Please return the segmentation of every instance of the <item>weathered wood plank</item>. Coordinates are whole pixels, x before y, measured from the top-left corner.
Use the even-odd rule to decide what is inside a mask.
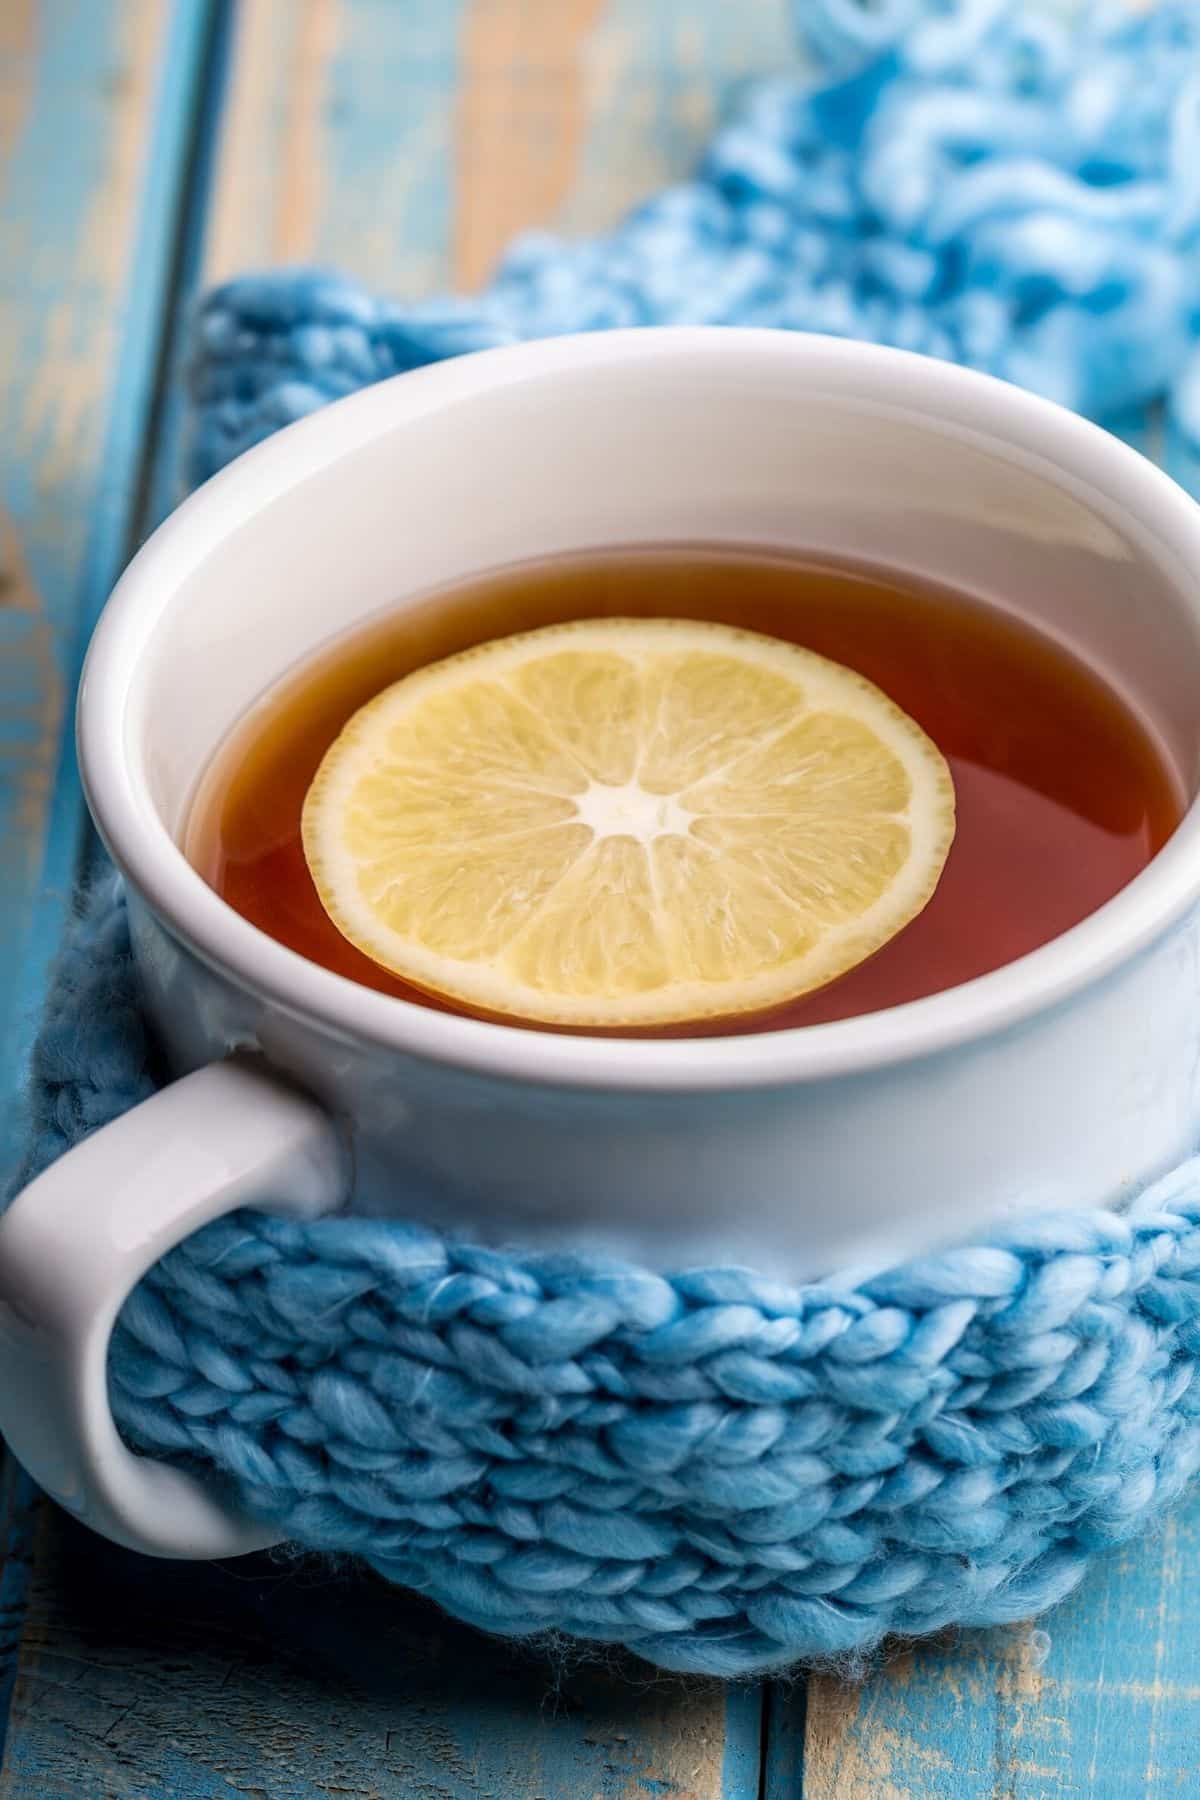
[[[453,228],[454,145],[460,42],[466,0],[300,0],[256,0],[238,11],[205,260],[204,278],[217,281],[239,271],[285,263],[334,263],[402,294],[425,292],[448,279]]]
[[[130,530],[168,282],[174,195],[184,157],[171,92],[187,84],[198,61],[210,7],[202,0],[170,30],[163,0],[130,0],[100,8],[85,0],[14,0],[0,8],[0,395],[6,430],[0,449],[0,1180],[9,1179],[20,1129],[16,1092],[49,967],[58,947],[72,888],[83,820],[67,713],[87,632],[119,569]],[[31,1484],[7,1462],[0,1476],[0,1742],[6,1729],[27,1581]]]
[[[6,428],[0,450],[0,945],[0,1069],[5,1100],[11,1095],[22,1030],[20,976],[46,844],[70,671],[80,578],[112,379],[112,357],[142,176],[142,145],[162,31],[154,4],[129,4],[115,13],[67,3],[38,7],[33,0],[12,0],[0,12],[0,401]]]
[[[743,85],[755,76],[782,72],[796,65],[795,0],[744,0],[718,5],[709,0],[609,0],[584,48],[582,78],[589,123],[579,149],[575,179],[549,223],[570,236],[602,230],[668,180],[689,174],[715,126],[728,115]]]
[[[84,0],[13,0],[0,9],[0,113],[6,150],[0,169],[0,400],[6,427],[0,451],[0,945],[0,1170],[12,1167],[17,1130],[12,1098],[69,902],[82,816],[66,714],[88,630],[125,555],[138,486],[143,432],[153,388],[171,251],[171,224],[183,160],[182,113],[171,98],[191,81],[211,8],[201,0],[178,15],[167,50],[169,11],[160,0],[128,0],[99,8]]]
[[[72,885],[83,817],[66,712],[88,627],[120,568],[136,491],[166,287],[174,188],[183,146],[167,129],[153,129],[160,68],[185,82],[196,57],[208,7],[199,5],[167,50],[167,15],[159,0],[131,0],[101,10],[81,0],[18,0],[0,9],[0,396],[6,424],[0,468],[0,1178],[8,1181],[20,1128],[15,1096],[49,965],[57,949]],[[5,1738],[27,1587],[31,1483],[7,1460],[0,1475],[0,1743]]]
[[[527,1650],[488,1641],[420,1603],[403,1603],[380,1581],[307,1564],[251,1559],[218,1568],[156,1563],[111,1549],[98,1553],[95,1540],[46,1506],[40,1511],[34,1575],[0,1800],[140,1800],[155,1794],[170,1800],[318,1800],[643,1800],[649,1795],[697,1800],[756,1795],[756,1740],[741,1741],[730,1756],[723,1725],[723,1696],[710,1685],[665,1680],[617,1659],[551,1662]]]
[[[804,1782],[807,1684],[803,1676],[764,1683],[763,1694],[762,1760],[759,1800],[799,1800],[808,1791]]]
[[[242,268],[297,261],[334,262],[398,295],[419,295],[449,284],[476,285],[513,234],[532,224],[578,233],[602,230],[664,182],[686,174],[742,79],[779,66],[794,54],[787,0],[653,0],[441,0],[436,8],[420,0],[257,0],[240,11],[207,258],[207,278],[220,279]]]
[[[0,1451],[0,1766],[6,1741],[21,1638],[26,1616],[33,1547],[33,1522],[40,1499],[31,1480],[12,1458]]]
[[[555,218],[573,186],[581,145],[587,129],[585,49],[605,7],[605,0],[557,0],[555,7],[514,7],[505,0],[474,0],[463,20],[457,143],[454,273],[465,287],[482,283],[505,244],[532,220],[545,223]]]
[[[7,428],[0,450],[0,1014],[0,1178],[8,1180],[20,1128],[15,1096],[49,965],[56,952],[69,900],[83,819],[66,712],[88,627],[120,567],[136,490],[166,286],[174,187],[183,148],[167,129],[153,129],[160,67],[182,81],[196,58],[207,7],[197,7],[166,53],[167,16],[158,0],[132,0],[101,10],[81,0],[20,1],[0,9],[0,393]],[[6,1731],[29,1560],[30,1482],[7,1462],[0,1477],[0,1741]]]
[[[1156,1800],[1200,1793],[1200,1636],[1195,1629],[1194,1572],[1200,1552],[1200,1497],[1167,1520],[1159,1536],[1102,1559],[1078,1592],[1042,1622],[1045,1638],[1027,1630],[971,1634],[894,1654],[861,1688],[824,1677],[809,1682],[804,1793],[811,1800],[1039,1800],[1049,1795],[1091,1800]]]

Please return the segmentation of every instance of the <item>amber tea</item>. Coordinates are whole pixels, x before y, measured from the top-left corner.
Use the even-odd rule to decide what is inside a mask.
[[[564,1023],[495,1004],[474,1004],[397,975],[354,944],[323,904],[306,858],[302,818],[313,779],[349,720],[391,683],[473,646],[570,621],[651,620],[719,622],[819,653],[872,682],[939,750],[954,784],[955,834],[930,898],[894,935],[835,978],[782,1004],[621,1029],[659,1035],[777,1030],[868,1013],[938,992],[995,969],[1060,934],[1110,899],[1148,863],[1182,817],[1183,794],[1147,727],[1113,689],[1079,657],[999,608],[907,575],[779,554],[726,549],[658,548],[588,554],[507,568],[379,620],[349,635],[277,685],[240,725],[204,777],[188,823],[185,848],[191,862],[233,908],[278,941],[342,976],[411,1001],[561,1030]],[[599,791],[611,796],[609,890],[619,878],[628,785],[617,768]],[[628,959],[639,917],[632,904],[620,913],[617,952]],[[738,808],[727,800],[723,816],[695,828],[715,842]],[[754,879],[774,880],[769,828]],[[538,905],[572,903],[538,893]],[[691,879],[682,861],[673,879]]]

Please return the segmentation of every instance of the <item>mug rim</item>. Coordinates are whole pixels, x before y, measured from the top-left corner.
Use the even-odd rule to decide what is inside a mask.
[[[276,433],[213,476],[161,524],[131,562],[100,617],[85,662],[76,712],[79,764],[86,799],[103,841],[132,887],[194,953],[242,987],[333,1032],[481,1074],[566,1088],[685,1091],[787,1086],[916,1062],[1020,1026],[1098,981],[1160,937],[1200,895],[1200,798],[1193,798],[1173,835],[1135,878],[1087,918],[1034,951],[971,981],[889,1009],[827,1023],[715,1037],[641,1039],[564,1034],[445,1013],[362,986],[291,951],[235,912],[192,868],[157,810],[129,732],[128,707],[134,675],[160,616],[218,541],[245,527],[266,504],[374,438],[449,404],[556,371],[640,358],[775,358],[828,390],[877,398],[890,392],[932,422],[981,430],[1091,491],[1092,501],[1136,521],[1172,546],[1182,565],[1200,570],[1200,505],[1156,466],[1114,436],[1063,407],[978,371],[887,347],[805,333],[756,328],[682,326],[637,328],[544,339],[469,354],[389,378],[341,399]]]

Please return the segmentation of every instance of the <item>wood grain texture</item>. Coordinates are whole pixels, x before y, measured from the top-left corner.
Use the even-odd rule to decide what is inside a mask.
[[[21,1639],[26,1620],[33,1551],[34,1521],[41,1499],[28,1476],[7,1454],[0,1453],[0,1767],[6,1742]]]
[[[168,280],[176,186],[183,163],[180,109],[208,22],[209,0],[173,17],[159,0],[127,0],[97,8],[88,0],[23,1],[0,10],[0,389],[6,429],[0,448],[0,1180],[8,1183],[22,1126],[14,1100],[49,970],[61,939],[77,866],[84,816],[65,701],[74,689],[89,627],[114,581],[131,537]],[[31,1485],[7,1463],[0,1478],[0,1739],[4,1736],[27,1584]]]
[[[458,50],[464,0],[256,0],[238,10],[204,263],[205,280],[218,280],[238,271],[290,263],[336,263],[399,294],[420,294],[445,281],[450,273],[455,119],[459,72]]]
[[[514,235],[533,225],[577,235],[603,231],[662,184],[688,175],[714,127],[746,76],[786,66],[795,56],[786,0],[746,0],[736,8],[674,0],[548,0],[474,0],[465,17],[458,117],[457,193],[454,274],[461,287],[481,285]]]
[[[463,20],[457,138],[454,274],[459,284],[472,289],[483,282],[504,246],[525,226],[554,218],[570,191],[586,127],[584,47],[604,8],[605,0],[532,0],[518,7],[505,0],[473,0]]]
[[[694,0],[609,0],[581,49],[581,86],[588,124],[580,144],[573,182],[550,224],[571,237],[606,228],[666,181],[686,178],[696,165],[713,130],[729,115],[748,80],[797,67],[797,45],[792,23],[796,0],[727,0],[724,5]]]
[[[97,491],[117,337],[136,223],[154,78],[162,41],[162,12],[155,0],[131,0],[120,8],[96,9],[81,0],[9,0],[0,10],[0,410],[6,425],[0,449],[0,946],[0,1068],[6,1101],[27,1027],[20,981],[47,844],[66,699],[72,676],[78,589],[87,554],[91,507]],[[2,1135],[5,1154],[12,1153],[11,1115]]]
[[[954,1639],[895,1653],[861,1686],[820,1677],[809,1682],[804,1794],[813,1800],[1041,1800],[1048,1795],[1083,1800],[1152,1800],[1200,1794],[1200,1636],[1195,1627],[1195,1571],[1200,1561],[1200,1497],[1167,1520],[1160,1535],[1101,1559],[1079,1591],[1032,1630],[964,1634]]]
[[[753,1799],[757,1779],[729,1786],[723,1693],[709,1684],[668,1681],[628,1662],[551,1662],[455,1625],[433,1608],[398,1596],[374,1577],[333,1574],[313,1564],[250,1559],[217,1568],[157,1563],[106,1547],[46,1505],[39,1513],[33,1578],[0,1800],[145,1800],[225,1800],[540,1800]]]
[[[299,261],[337,264],[399,296],[419,296],[441,287],[478,285],[512,234],[535,224],[574,233],[600,231],[658,187],[691,171],[712,127],[749,74],[780,67],[794,55],[786,0],[610,0],[357,0],[258,0],[240,8],[206,257],[206,278],[219,280],[239,269]]]

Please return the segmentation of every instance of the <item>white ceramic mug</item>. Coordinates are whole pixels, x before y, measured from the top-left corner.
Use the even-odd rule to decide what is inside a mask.
[[[443,1014],[360,987],[298,957],[233,913],[189,866],[178,845],[198,776],[231,729],[272,681],[354,623],[504,562],[587,546],[693,540],[835,552],[909,568],[1001,602],[1082,649],[1150,723],[1191,797],[1200,779],[1200,508],[1148,462],[1090,424],[1011,387],[950,366],[861,344],[772,332],[676,329],[559,339],[464,358],[375,386],[283,432],[209,483],[163,526],[133,562],[104,613],[87,662],[79,709],[80,766],[98,829],[127,880],[134,945],[148,1009],[181,1080],[67,1155],[20,1196],[0,1225],[0,1424],[21,1459],[66,1505],[117,1540],[166,1554],[230,1554],[270,1535],[233,1517],[192,1478],[127,1454],[105,1399],[107,1337],[125,1294],[156,1257],[205,1220],[270,1193],[309,1213],[342,1206],[405,1213],[493,1243],[608,1250],[661,1268],[733,1259],[793,1280],[876,1263],[973,1232],[1012,1209],[1112,1203],[1190,1146],[1200,1115],[1200,816],[1195,806],[1151,866],[1095,915],[1036,953],[970,984],[876,1015],[760,1036],[649,1042],[556,1036]]]

